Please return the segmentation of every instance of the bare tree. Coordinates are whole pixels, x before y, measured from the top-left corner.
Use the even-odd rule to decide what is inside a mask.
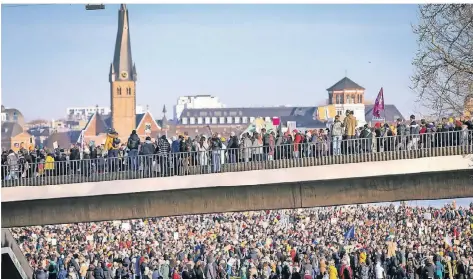
[[[416,91],[420,104],[436,115],[453,113],[458,114],[463,113],[465,99],[472,93],[473,75],[473,5],[465,4],[428,4],[419,6],[419,23],[413,27],[413,31],[418,37],[419,49],[412,63],[416,70],[411,78],[413,83],[412,89]]]

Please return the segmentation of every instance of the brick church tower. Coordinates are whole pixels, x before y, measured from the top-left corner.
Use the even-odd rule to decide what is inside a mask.
[[[118,28],[114,56],[113,61],[110,66],[109,80],[110,84],[111,111],[111,127],[117,131],[120,137],[127,137],[136,126],[136,87],[137,75],[136,68],[132,60],[129,24],[128,11],[125,4],[122,4],[119,11]]]

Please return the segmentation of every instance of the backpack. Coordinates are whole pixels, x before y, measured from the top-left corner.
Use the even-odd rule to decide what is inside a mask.
[[[118,148],[120,143],[120,139],[118,138],[114,138],[112,142],[113,147]]]
[[[56,273],[56,263],[52,261],[51,261],[49,265],[48,272],[51,273]]]

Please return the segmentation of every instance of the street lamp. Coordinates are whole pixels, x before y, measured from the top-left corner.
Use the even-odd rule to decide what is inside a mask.
[[[103,4],[88,4],[85,6],[86,10],[101,10],[105,9],[105,5]]]

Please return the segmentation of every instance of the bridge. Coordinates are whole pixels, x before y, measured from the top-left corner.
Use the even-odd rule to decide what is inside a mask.
[[[473,176],[471,146],[454,146],[442,148],[363,154],[328,156],[324,158],[313,158],[293,159],[285,162],[273,161],[256,162],[251,171],[139,179],[43,186],[22,186],[2,188],[2,227],[9,227],[112,220],[236,211],[301,208],[323,206],[409,200],[425,200],[467,197],[473,197]],[[288,164],[283,168],[277,168],[284,164]]]

